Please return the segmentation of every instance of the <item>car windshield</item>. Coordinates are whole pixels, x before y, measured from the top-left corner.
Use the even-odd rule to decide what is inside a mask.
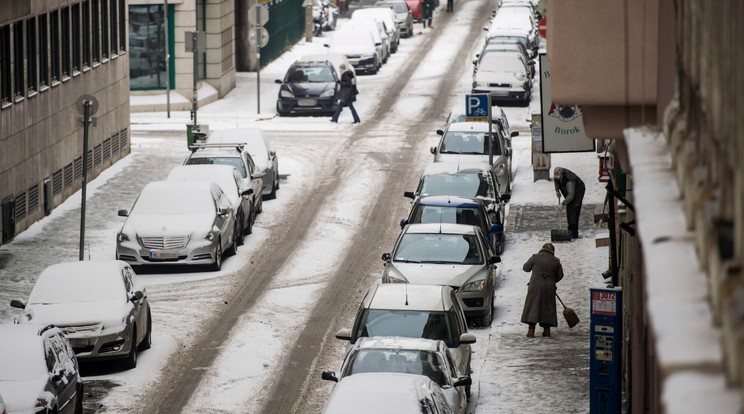
[[[382,5],[387,6],[388,6],[396,13],[407,13],[408,9],[405,3],[401,2],[399,3],[382,3]]]
[[[76,273],[65,272],[57,273],[52,270],[45,270],[37,281],[28,298],[28,304],[57,304],[82,303],[106,301],[125,303],[127,301],[126,290],[120,275],[108,275],[92,274],[82,270]]]
[[[411,233],[406,233],[402,237],[394,253],[393,261],[398,262],[428,263],[439,264],[482,264],[484,256],[475,236],[471,234],[447,234],[435,233],[431,234]]]
[[[357,333],[357,337],[395,336],[443,340],[449,348],[454,345],[450,321],[445,312],[374,309],[365,309]]]
[[[441,147],[439,151],[441,153],[471,154],[478,155],[488,155],[488,144],[485,138],[487,134],[486,132],[466,131],[447,131],[443,138]],[[498,140],[492,139],[493,155],[501,155],[502,152]]]
[[[216,214],[216,209],[214,200],[203,192],[187,192],[179,190],[169,191],[164,191],[161,189],[150,191],[144,191],[135,202],[130,215],[187,215]]]
[[[503,52],[491,52],[482,57],[478,66],[478,71],[491,72],[503,72],[524,73],[526,70],[524,65],[515,54]]]
[[[329,83],[336,82],[330,67],[325,65],[320,65],[318,66],[306,66],[290,68],[287,75],[287,82],[292,82]]]
[[[187,160],[186,164],[189,165],[227,165],[235,167],[240,173],[243,178],[247,178],[247,172],[245,167],[241,160],[238,156],[224,157],[215,156],[213,157],[193,157]]]
[[[480,209],[476,207],[458,207],[436,206],[419,206],[414,213],[410,223],[446,223],[471,225],[481,227],[483,222],[483,218],[480,213]]]
[[[389,372],[425,375],[442,387],[448,384],[445,363],[439,353],[421,350],[389,349],[359,349],[352,357],[343,375],[345,376],[362,373],[375,372]]]
[[[361,31],[347,31],[343,33],[339,33],[334,36],[331,43],[331,48],[338,47],[373,47],[373,40],[369,33],[359,30]]]
[[[422,181],[419,191],[420,195],[424,196],[431,195],[445,195],[467,197],[489,197],[489,184],[482,172],[460,172],[455,174],[448,174],[444,173],[425,176]]]

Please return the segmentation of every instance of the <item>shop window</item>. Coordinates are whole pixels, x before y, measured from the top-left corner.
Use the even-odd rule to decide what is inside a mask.
[[[166,88],[165,53],[165,7],[161,5],[129,5],[129,51],[130,89],[162,89]]]

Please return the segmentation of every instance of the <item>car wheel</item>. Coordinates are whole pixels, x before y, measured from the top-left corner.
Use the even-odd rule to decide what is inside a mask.
[[[276,193],[277,187],[275,186],[276,187],[272,187],[272,191],[268,194],[266,198],[271,200],[272,199],[276,199]]]
[[[245,229],[245,234],[252,234],[253,230],[254,216],[252,213],[253,212],[249,212],[248,226]]]
[[[244,235],[248,229],[244,228],[244,214],[240,213],[239,222],[236,222],[235,239],[235,243],[238,247],[244,245]],[[250,227],[250,220],[249,225]]]
[[[146,334],[141,343],[138,345],[137,350],[140,351],[146,350],[151,348],[152,340],[151,336],[152,332],[152,326],[151,313],[148,307],[147,314],[147,329]]]
[[[487,314],[482,317],[479,321],[479,325],[482,327],[487,327],[491,325],[493,317],[493,294],[490,298],[490,305],[488,308]]]
[[[225,250],[224,257],[228,257],[233,256],[237,253],[237,244],[235,240],[235,238],[233,238],[233,240],[229,247]]]
[[[275,190],[279,190],[280,188],[279,175],[278,170],[276,170],[274,176],[274,188]]]
[[[136,323],[132,328],[132,332],[131,339],[132,337],[132,342],[129,353],[125,360],[124,364],[126,369],[132,369],[136,367],[137,363],[137,349],[136,342],[137,332]]]
[[[221,240],[219,238],[216,245],[215,255],[215,259],[214,262],[211,266],[211,270],[216,271],[217,271],[221,270],[222,258]]]

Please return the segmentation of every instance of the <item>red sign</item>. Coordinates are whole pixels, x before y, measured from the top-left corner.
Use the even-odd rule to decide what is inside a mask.
[[[617,297],[615,292],[597,291],[592,292],[592,314],[604,315],[611,316],[616,316],[616,303]]]
[[[543,38],[547,38],[547,17],[544,17],[539,21],[538,25],[538,29],[539,33]]]

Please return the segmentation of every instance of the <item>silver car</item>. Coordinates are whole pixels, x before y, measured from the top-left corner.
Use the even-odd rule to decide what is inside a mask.
[[[470,377],[459,372],[450,351],[443,341],[420,338],[390,337],[375,337],[371,338],[360,338],[348,351],[341,366],[339,377],[333,371],[323,371],[322,379],[337,382],[347,376],[370,372],[393,372],[424,375],[439,385],[451,409],[458,414],[464,414],[467,406],[467,398],[464,387],[472,384]]]
[[[152,319],[146,289],[139,283],[133,270],[126,262],[114,260],[80,261],[55,264],[48,267],[39,275],[28,297],[27,303],[18,299],[11,301],[11,306],[23,309],[18,323],[51,324],[61,329],[69,341],[78,360],[123,360],[126,368],[134,368],[137,364],[137,352],[151,348]]]
[[[392,9],[395,14],[395,20],[400,32],[400,37],[407,38],[413,36],[413,21],[412,14],[405,0],[384,0],[376,2],[375,6],[380,7],[388,7]]]
[[[410,191],[404,192],[404,196],[413,199],[417,196],[446,195],[476,198],[484,202],[487,209],[499,212],[501,216],[505,218],[504,209],[504,204],[510,200],[510,194],[501,194],[497,186],[496,176],[491,166],[486,162],[475,163],[441,162],[436,162],[428,165],[422,174],[415,192]]]
[[[146,185],[138,196],[130,210],[119,210],[118,215],[127,218],[117,236],[117,259],[122,260],[132,265],[155,265],[159,266],[183,264],[188,265],[207,265],[213,270],[221,270],[223,255],[234,255],[236,247],[234,234],[235,226],[235,214],[227,197],[216,183],[197,182],[157,181]]]
[[[409,224],[403,229],[396,242],[392,253],[383,253],[384,269],[382,279],[383,283],[398,283],[431,284],[450,286],[457,291],[458,296],[464,304],[464,312],[467,317],[476,318],[481,327],[490,325],[493,317],[493,302],[495,286],[495,264],[500,262],[500,257],[491,254],[484,236],[479,227],[467,225],[443,223],[427,223],[425,224]]]

